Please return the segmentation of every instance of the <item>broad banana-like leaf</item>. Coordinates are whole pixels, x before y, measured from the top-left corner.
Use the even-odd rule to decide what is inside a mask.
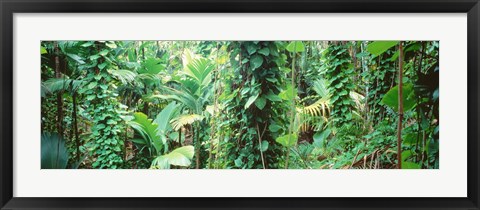
[[[160,156],[154,159],[151,166],[153,168],[165,169],[169,169],[171,165],[187,167],[191,164],[191,159],[193,158],[194,152],[194,147],[190,145],[188,146],[184,146],[176,149],[165,155]]]
[[[157,133],[158,124],[155,123],[144,114],[144,113],[140,112],[136,112],[135,114],[134,112],[134,118],[132,121],[128,122],[130,126],[140,133],[141,136],[146,139],[154,146],[156,151],[157,151],[157,154],[160,154],[164,145],[160,135],[159,137]]]
[[[169,122],[176,114],[176,113],[178,106],[176,102],[172,102],[166,106],[157,116],[154,122],[158,125],[156,131],[158,136],[160,136],[163,143],[164,144],[166,144],[166,134],[171,128]]]
[[[412,109],[416,106],[416,102],[413,84],[408,83],[403,85],[403,106],[404,112],[406,112]],[[397,85],[387,92],[382,99],[381,102],[391,108],[396,112],[398,112],[398,106],[399,108],[398,99],[398,85]]]
[[[367,51],[371,53],[372,55],[377,56],[383,53],[392,47],[398,44],[400,42],[398,41],[375,41],[367,45]]]
[[[67,166],[69,156],[68,151],[65,145],[65,140],[56,134],[44,133],[41,138],[41,169],[65,169]]]

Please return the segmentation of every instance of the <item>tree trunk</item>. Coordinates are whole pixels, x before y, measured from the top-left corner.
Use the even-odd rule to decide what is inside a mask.
[[[195,148],[196,164],[196,169],[200,169],[200,146],[199,131],[198,126],[192,126],[195,128],[191,129],[194,131],[193,136],[195,136],[195,140],[194,138],[195,144]]]
[[[63,99],[62,94],[63,96],[63,91],[59,91],[57,94],[57,127],[57,131],[59,136],[63,138],[64,129],[63,128]],[[55,58],[55,72],[56,78],[61,78],[62,76],[60,69],[60,60],[59,55],[60,51],[58,47],[58,42],[54,42]]]
[[[401,165],[402,160],[401,155],[402,150],[401,146],[402,138],[401,136],[402,132],[403,110],[403,51],[402,42],[400,42],[399,45],[399,70],[398,75],[399,79],[398,86],[398,113],[399,117],[397,135],[397,159],[398,163],[397,164],[397,168],[400,169],[402,168]]]
[[[75,140],[77,149],[76,156],[77,161],[80,161],[80,142],[78,130],[77,115],[77,104],[76,97],[77,99],[77,94],[78,93],[74,92],[72,97],[73,103],[73,119],[74,123],[73,124],[73,128],[75,136]]]

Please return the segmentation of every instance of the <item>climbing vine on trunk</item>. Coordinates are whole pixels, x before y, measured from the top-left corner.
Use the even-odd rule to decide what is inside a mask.
[[[121,116],[124,107],[115,99],[118,95],[115,91],[116,87],[112,82],[113,79],[108,70],[115,67],[110,60],[111,50],[104,42],[88,42],[83,45],[89,50],[92,55],[87,58],[88,62],[84,64],[83,68],[87,69],[88,73],[84,79],[85,85],[78,93],[85,95],[85,104],[87,108],[86,112],[90,115],[92,124],[90,137],[93,142],[91,153],[96,158],[92,165],[95,168],[121,168],[123,164],[122,151],[124,144],[121,135],[124,129]]]

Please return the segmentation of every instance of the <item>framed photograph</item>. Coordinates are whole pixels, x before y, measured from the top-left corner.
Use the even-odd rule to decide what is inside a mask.
[[[1,116],[0,209],[277,209],[366,209],[377,208],[408,209],[479,209],[478,156],[479,7],[478,0],[378,1],[296,1],[284,0],[232,1],[189,0],[179,1],[156,0],[139,2],[127,0],[71,1],[6,1],[1,1]]]

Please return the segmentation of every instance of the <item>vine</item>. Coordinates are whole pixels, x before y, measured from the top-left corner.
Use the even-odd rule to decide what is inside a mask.
[[[109,60],[109,56],[111,52],[110,47],[106,45],[109,43],[95,42],[86,42],[83,46],[94,52],[87,60],[90,62],[85,63],[83,67],[87,69],[88,73],[84,79],[86,85],[80,89],[79,93],[85,95],[85,100],[86,112],[91,116],[92,124],[90,137],[93,141],[91,151],[91,155],[96,157],[95,161],[91,164],[93,168],[121,168],[123,163],[122,154],[122,150],[124,143],[121,138],[121,132],[125,129],[122,123],[122,112],[126,108],[118,102],[116,97],[119,95],[115,91],[116,87],[113,83],[113,79],[107,70],[113,67]]]
[[[329,45],[329,47],[324,51],[324,56],[326,68],[326,76],[329,81],[331,90],[333,94],[330,101],[333,106],[331,113],[334,122],[340,127],[352,120],[352,111],[354,104],[350,96],[350,91],[354,90],[354,82],[351,78],[354,71],[354,67],[351,63],[351,58],[348,51],[348,44],[340,43]]]
[[[280,67],[284,65],[284,62],[278,48],[277,44],[273,42],[236,42],[229,45],[234,50],[231,55],[231,62],[235,70],[234,75],[240,76],[231,78],[230,94],[232,102],[227,101],[226,105],[226,109],[235,121],[233,127],[236,135],[233,139],[237,140],[239,144],[230,144],[231,150],[230,157],[234,159],[235,166],[239,168],[277,168],[278,161],[274,154],[278,154],[279,147],[275,143],[274,139],[278,135],[279,131],[275,123],[277,116],[284,113],[280,107],[286,105],[281,103],[281,99],[277,96],[282,89],[281,84],[283,83],[282,74]]]

